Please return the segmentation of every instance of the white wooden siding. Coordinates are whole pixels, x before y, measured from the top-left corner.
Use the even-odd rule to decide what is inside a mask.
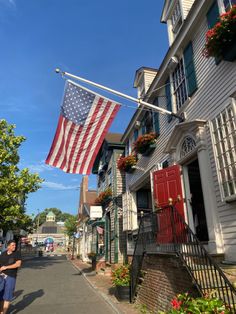
[[[200,119],[210,121],[224,109],[228,103],[230,96],[236,92],[236,62],[228,62],[222,61],[216,66],[214,58],[208,58],[203,57],[202,52],[205,42],[205,35],[207,31],[207,25],[206,18],[202,15],[202,21],[199,22],[196,29],[192,31],[192,37],[195,64],[198,89],[192,97],[188,105],[184,110],[187,115],[187,120]],[[221,196],[216,167],[210,132],[208,130],[207,135],[207,140],[212,172],[217,207],[215,210],[220,222],[224,241],[226,256],[230,259],[233,255],[236,261],[236,221],[236,202],[228,203],[221,200]],[[155,165],[163,161],[166,157],[163,151],[174,126],[179,122],[174,117],[169,124],[166,116],[160,114],[160,135],[157,141],[157,150],[149,157],[141,157],[138,163],[138,167],[143,167],[145,171],[137,170],[132,174],[127,177],[129,186],[133,187],[143,174],[143,173]],[[185,13],[189,9],[191,1],[183,1]],[[160,90],[160,95],[165,95],[164,90]],[[231,246],[235,245],[235,249]],[[165,107],[163,103],[161,106]]]
[[[189,11],[191,8],[194,1],[195,0],[183,0],[181,1],[182,3],[183,17],[185,20],[187,16]]]

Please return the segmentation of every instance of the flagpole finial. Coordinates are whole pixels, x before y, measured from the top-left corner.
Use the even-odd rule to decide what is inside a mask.
[[[61,73],[61,70],[58,68],[56,68],[55,71],[57,73]]]

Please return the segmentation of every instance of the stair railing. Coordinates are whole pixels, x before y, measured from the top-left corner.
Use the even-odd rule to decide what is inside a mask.
[[[218,265],[209,254],[185,221],[184,219],[179,213],[174,206],[169,206],[164,209],[170,211],[171,217],[172,217],[171,222],[173,233],[173,240],[176,252],[192,278],[201,295],[209,295],[214,296],[222,300],[225,304],[225,305],[230,307],[232,313],[236,313],[236,290]]]
[[[154,215],[156,217],[157,216],[153,213],[149,213],[151,214],[142,215],[140,220],[137,238],[135,245],[134,253],[132,259],[131,269],[130,288],[130,302],[133,302],[135,298],[137,288],[139,279],[140,277],[140,271],[141,271],[144,254],[146,253],[146,249],[148,244],[156,244],[155,239],[155,228],[152,224],[156,222],[155,221]]]
[[[210,295],[220,298],[231,309],[231,313],[236,313],[236,290],[225,275],[218,265],[208,253],[205,248],[200,242],[196,236],[173,205],[169,205],[160,209],[154,213],[146,214],[141,217],[137,239],[135,246],[131,269],[130,301],[133,302],[135,297],[143,261],[144,254],[150,252],[159,252],[166,253],[172,252],[177,254],[191,277],[196,287],[201,295]]]

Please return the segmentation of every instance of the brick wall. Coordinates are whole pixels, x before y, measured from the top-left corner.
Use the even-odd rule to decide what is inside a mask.
[[[179,293],[188,292],[193,295],[198,295],[197,291],[192,284],[192,280],[185,268],[182,265],[180,261],[177,257],[173,255],[156,254],[152,254],[144,257],[142,268],[144,272],[144,279],[138,290],[136,302],[139,304],[146,305],[150,311],[167,310],[170,306],[170,301]]]

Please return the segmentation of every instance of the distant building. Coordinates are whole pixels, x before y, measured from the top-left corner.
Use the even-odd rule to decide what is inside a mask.
[[[38,242],[39,244],[46,243],[47,239],[49,239],[49,238],[53,240],[54,244],[63,243],[65,246],[66,242],[66,236],[64,232],[65,230],[64,226],[64,222],[56,222],[56,216],[51,210],[47,215],[46,217],[46,221],[38,228],[37,232],[32,235],[32,243],[34,244]]]

